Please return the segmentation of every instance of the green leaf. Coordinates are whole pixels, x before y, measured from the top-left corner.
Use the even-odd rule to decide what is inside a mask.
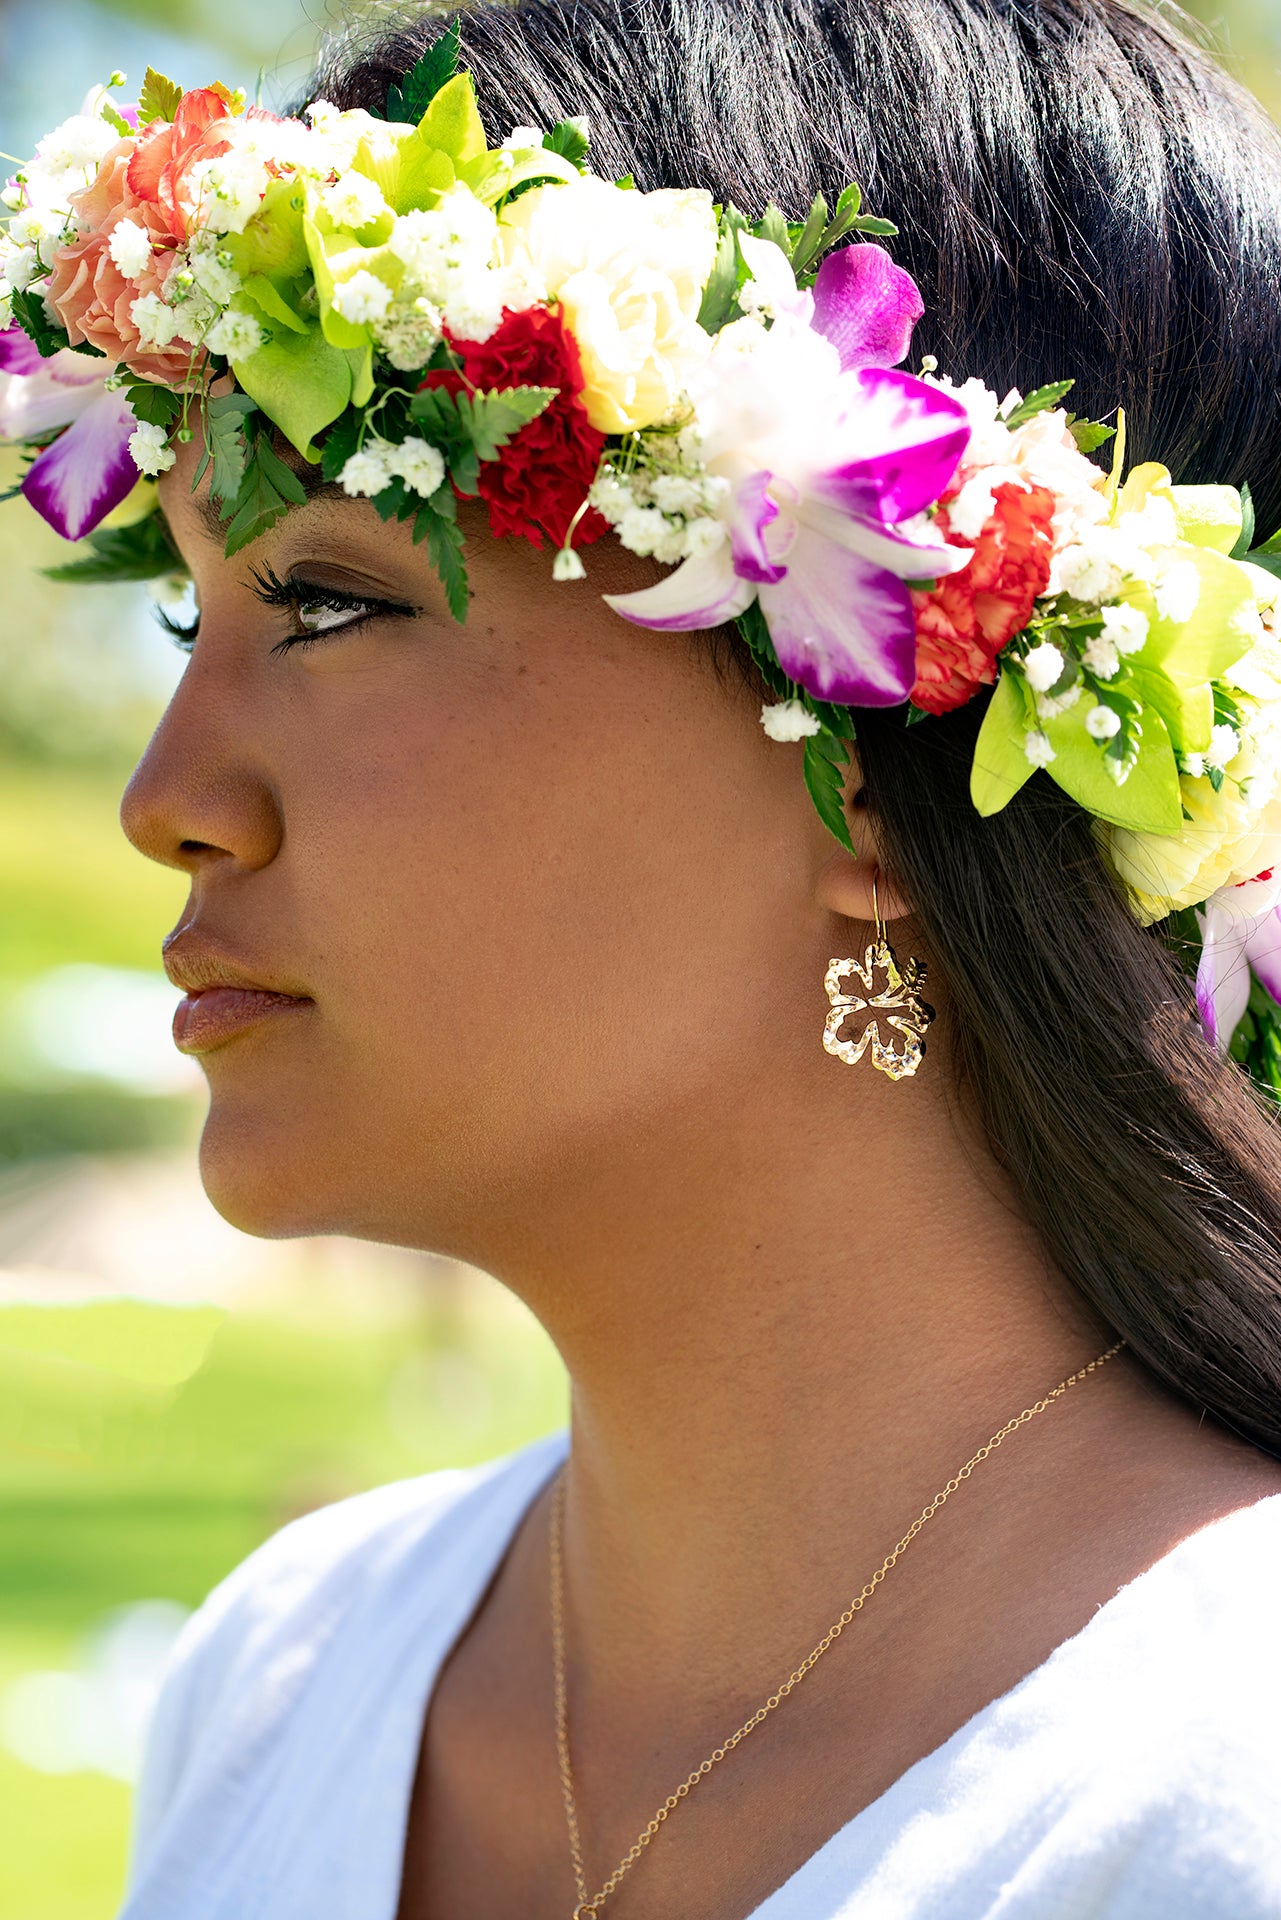
[[[457,74],[460,56],[460,21],[455,17],[442,34],[429,46],[402,80],[388,89],[385,112],[380,116],[389,120],[417,125],[439,92]]]
[[[1116,427],[1079,418],[1069,413],[1067,424],[1079,450],[1084,453],[1088,453],[1103,445],[1116,434]]]
[[[911,725],[931,717],[929,710],[918,707],[909,702],[904,725]]]
[[[91,551],[79,558],[40,571],[51,580],[85,584],[142,581],[166,574],[186,572],[185,565],[171,537],[163,514],[158,508],[145,518],[120,528],[100,528],[89,534],[86,543]]]
[[[210,489],[213,498],[224,503],[223,518],[229,512],[242,483],[249,450],[246,435],[247,418],[254,410],[254,402],[245,394],[233,393],[211,399],[207,407],[209,450],[213,468]]]
[[[314,439],[347,408],[353,389],[351,366],[346,354],[326,341],[318,326],[310,326],[304,335],[281,331],[244,359],[235,362],[235,375],[238,385],[280,429],[305,459],[311,457]]]
[[[66,329],[50,320],[46,313],[42,296],[37,285],[25,289],[15,290],[12,295],[12,311],[22,329],[36,346],[41,356],[48,358],[69,345]]]
[[[580,117],[559,122],[543,139],[543,148],[560,155],[576,167],[580,166],[589,151],[590,137],[586,120]]]
[[[1107,769],[1107,755],[1085,729],[1085,717],[1097,702],[1084,692],[1072,708],[1040,724],[1055,748],[1056,757],[1045,769],[1061,788],[1091,813],[1113,824],[1143,833],[1174,834],[1182,828],[1182,807],[1178,773],[1169,734],[1155,707],[1143,708],[1137,730],[1138,755],[1125,781],[1119,783]]]
[[[426,540],[429,556],[440,578],[451,614],[459,624],[465,623],[469,600],[466,569],[463,553],[463,535],[456,522],[456,509],[453,494],[443,488],[421,506],[414,524],[413,537],[415,542]]]
[[[704,289],[697,322],[706,333],[715,334],[738,312],[739,260],[736,232],[733,226],[725,225],[721,231],[711,273]]]
[[[488,151],[471,76],[464,72],[452,78],[437,92],[418,123],[418,133],[427,147],[442,150],[459,167],[482,158]]]
[[[1024,740],[1030,713],[1024,682],[1013,668],[1002,665],[994,692],[987,707],[976,742],[970,780],[970,796],[979,814],[988,817],[1001,810],[1035,771],[1024,750]]]
[[[229,558],[275,524],[291,505],[301,505],[307,496],[299,479],[274,451],[265,433],[259,433],[248,456],[242,482],[233,503],[234,515],[228,528],[225,555]]]
[[[804,739],[803,772],[807,788],[819,817],[840,844],[850,852],[854,851],[843,806],[843,765],[848,764],[849,756],[841,741],[835,735],[824,731]]]
[[[791,237],[785,217],[779,208],[772,201],[767,207],[763,216],[753,230],[757,237],[772,242],[780,247],[786,258],[791,256]]]
[[[149,66],[145,72],[143,84],[138,103],[138,121],[141,128],[155,121],[172,122],[182,95],[182,88]]]
[[[108,99],[102,98],[99,104],[99,115],[123,138],[134,138],[137,132]]]
[[[736,626],[769,690],[777,701],[796,697],[797,689],[776,660],[768,627],[758,601],[753,601],[737,619]]]
[[[1248,482],[1243,482],[1239,491],[1242,505],[1242,524],[1241,533],[1232,550],[1231,558],[1240,559],[1248,557],[1256,530],[1256,510],[1251,489]]]
[[[511,389],[457,394],[459,417],[480,461],[491,461],[523,428],[544,411],[559,394],[557,388],[517,387]]]
[[[895,237],[899,232],[897,225],[885,218],[873,216],[859,216],[849,222],[846,231],[855,231],[876,237]]]
[[[310,323],[289,303],[269,276],[263,273],[254,273],[243,279],[239,292],[250,301],[270,320],[294,332],[305,333]]]
[[[143,381],[127,388],[126,398],[134,417],[141,423],[170,428],[182,413],[182,398],[170,389],[151,382]]]
[[[1039,414],[1056,406],[1062,400],[1075,384],[1074,378],[1047,384],[1035,390],[1028,396],[1003,419],[1006,427],[1012,429],[1024,424]]]
[[[805,222],[797,234],[791,249],[790,258],[795,272],[798,276],[807,270],[815,256],[828,223],[828,207],[824,196],[820,192],[814,199]]]

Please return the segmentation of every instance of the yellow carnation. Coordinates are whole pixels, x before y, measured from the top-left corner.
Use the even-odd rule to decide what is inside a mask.
[[[501,258],[547,297],[558,301],[580,351],[584,378],[583,404],[594,427],[612,433],[641,429],[667,418],[712,343],[696,322],[704,287],[711,272],[718,240],[712,197],[702,190],[641,192],[618,188],[592,175],[576,181],[537,188],[518,197],[505,211],[499,230]]]

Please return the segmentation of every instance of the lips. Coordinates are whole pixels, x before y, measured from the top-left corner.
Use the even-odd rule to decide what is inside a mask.
[[[206,987],[201,993],[190,993],[178,1003],[173,1015],[173,1039],[179,1053],[209,1053],[271,1014],[304,1013],[316,1004],[314,1000],[303,1000],[290,993],[266,993],[254,987]]]

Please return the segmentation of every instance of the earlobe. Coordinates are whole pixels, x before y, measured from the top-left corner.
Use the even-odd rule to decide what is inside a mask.
[[[883,921],[887,922],[910,916],[913,907],[884,863],[873,833],[866,807],[854,801],[846,809],[854,853],[831,843],[816,880],[816,898],[818,905],[843,918],[872,922],[877,905]],[[877,891],[873,899],[873,881]]]

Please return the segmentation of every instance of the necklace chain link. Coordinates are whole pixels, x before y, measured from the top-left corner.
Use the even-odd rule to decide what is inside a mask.
[[[710,1753],[664,1801],[594,1897],[588,1892],[569,1749],[565,1647],[563,1553],[564,1469],[559,1472],[553,1492],[550,1531],[551,1605],[555,1662],[555,1708],[559,1767],[577,1894],[572,1920],[593,1920],[680,1803],[717,1763],[735,1749],[797,1686],[855,1618],[925,1524],[981,1463],[1010,1435],[1121,1350],[1126,1343],[1122,1339],[1012,1419],[989,1439],[934,1497],[863,1588],[802,1661],[741,1726]]]

